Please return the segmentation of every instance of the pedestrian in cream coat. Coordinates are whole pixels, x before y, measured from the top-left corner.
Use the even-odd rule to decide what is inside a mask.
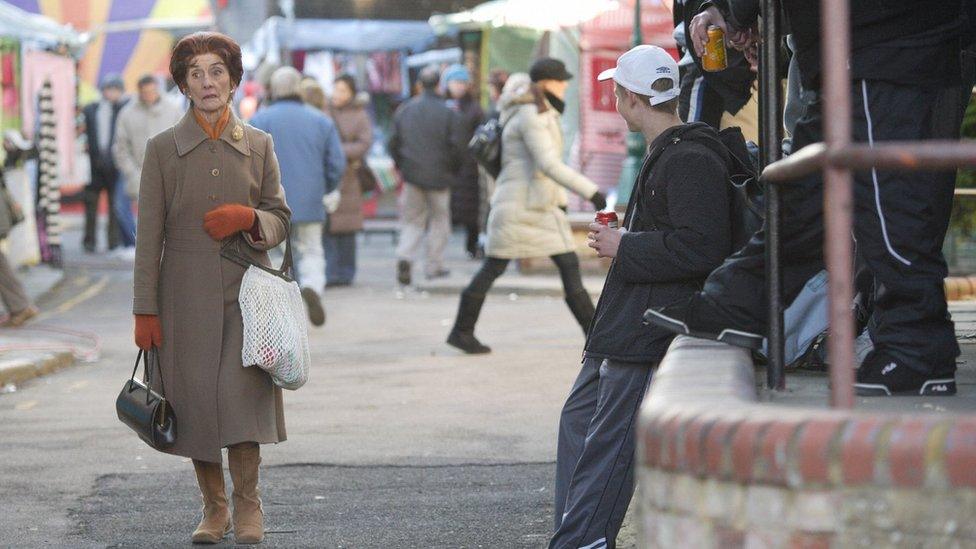
[[[591,298],[583,286],[575,244],[565,210],[570,191],[590,200],[598,210],[607,206],[605,197],[591,180],[569,167],[562,161],[563,139],[560,122],[567,79],[572,77],[559,60],[544,58],[536,61],[529,74],[514,74],[507,81],[500,99],[502,132],[502,169],[497,179],[487,226],[486,261],[462,294],[457,317],[447,342],[469,354],[487,353],[491,350],[474,338],[474,327],[487,293],[496,278],[503,273],[511,259],[550,256],[559,269],[568,306],[584,332],[588,329],[594,310]]]

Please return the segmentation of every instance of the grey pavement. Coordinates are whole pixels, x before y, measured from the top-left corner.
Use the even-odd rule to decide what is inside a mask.
[[[496,350],[488,356],[465,356],[443,344],[457,305],[456,296],[395,287],[393,249],[389,238],[375,236],[361,249],[359,285],[325,292],[328,325],[310,331],[313,363],[309,384],[284,396],[289,441],[263,449],[269,545],[281,547],[540,547],[550,534],[553,464],[559,410],[579,369],[582,335],[561,298],[542,295],[490,295],[477,333]],[[131,273],[124,263],[81,254],[70,245],[79,235],[68,234],[68,278],[52,296],[43,326],[101,338],[99,359],[31,381],[0,399],[0,545],[14,547],[54,546],[59,547],[186,546],[200,506],[189,461],[153,452],[116,419],[114,401],[132,366]],[[460,271],[478,266],[461,258],[461,241],[452,241],[450,263]],[[634,547],[633,527],[626,528],[621,547]]]
[[[19,384],[26,380],[50,373],[73,364],[75,359],[70,347],[62,344],[59,336],[52,334],[42,334],[28,327],[27,329],[0,329],[0,393],[14,391]],[[50,294],[58,289],[64,280],[64,271],[44,265],[38,265],[19,269],[15,272],[24,285],[28,297],[35,303],[43,303]],[[4,318],[10,311],[3,311]]]

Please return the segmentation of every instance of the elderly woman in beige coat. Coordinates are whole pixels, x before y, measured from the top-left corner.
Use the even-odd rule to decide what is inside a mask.
[[[514,74],[507,81],[500,99],[502,134],[502,169],[497,179],[488,220],[486,258],[480,270],[462,293],[457,317],[447,342],[467,353],[477,354],[490,352],[490,348],[480,343],[474,336],[474,328],[486,295],[492,284],[505,271],[510,259],[549,256],[558,267],[563,284],[566,303],[585,333],[595,312],[591,298],[583,286],[575,243],[566,214],[568,190],[590,200],[598,210],[606,208],[606,199],[595,183],[562,163],[563,140],[560,121],[567,82],[571,77],[562,62],[551,58],[543,58],[534,63],[529,74]]]
[[[140,349],[158,348],[161,372],[167,397],[178,420],[177,442],[168,452],[192,459],[204,503],[202,520],[191,536],[196,543],[217,543],[233,528],[237,543],[258,543],[263,540],[263,512],[258,490],[259,444],[286,440],[281,392],[262,369],[242,365],[243,325],[238,299],[244,268],[219,256],[222,244],[232,241],[253,260],[269,266],[267,252],[285,239],[290,216],[279,179],[279,171],[270,136],[239,121],[229,104],[242,75],[240,47],[223,34],[209,32],[187,35],[175,46],[170,67],[172,76],[193,106],[175,126],[151,138],[147,146],[139,193],[140,210],[134,279],[135,338]],[[222,466],[222,448],[228,448],[228,462],[233,485],[233,515],[229,512]]]

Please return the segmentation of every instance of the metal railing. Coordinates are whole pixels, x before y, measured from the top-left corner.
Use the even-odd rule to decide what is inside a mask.
[[[852,143],[851,80],[848,58],[850,50],[850,20],[848,0],[821,0],[822,87],[824,142],[807,146],[784,159],[768,163],[761,176],[778,201],[777,186],[822,169],[824,178],[824,254],[830,282],[829,299],[831,340],[829,359],[832,407],[852,408],[854,404],[854,351],[855,325],[851,306],[853,301],[853,245],[851,235],[853,219],[852,170],[875,167],[912,171],[976,166],[976,144],[956,141],[888,142],[872,146]],[[780,362],[770,361],[769,383],[771,388],[783,387],[771,382],[783,380],[782,334],[772,331],[774,326],[782,330],[782,300],[779,283],[779,262],[767,262],[767,272],[770,308],[770,359],[777,346]],[[761,78],[767,90],[778,87],[776,50],[779,43],[778,25],[771,21],[770,34],[764,34]],[[777,217],[766,220],[769,231],[767,258],[778,258],[779,234]],[[779,0],[763,0],[764,17],[775,21],[780,11]],[[767,115],[764,125],[782,125]],[[775,134],[773,130],[763,130],[764,139]],[[767,106],[771,103],[764,93]]]
[[[783,89],[779,78],[781,23],[779,0],[763,0],[763,12],[761,33],[764,38],[761,45],[760,64],[760,154],[762,167],[767,168],[782,158],[783,124]],[[782,282],[780,258],[780,188],[776,185],[767,185],[765,195],[766,242],[765,257],[767,293],[770,297],[767,302],[768,309],[767,388],[785,390],[784,323],[784,308],[782,302]]]

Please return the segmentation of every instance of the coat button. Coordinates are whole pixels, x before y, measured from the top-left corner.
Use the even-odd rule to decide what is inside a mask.
[[[212,176],[216,177],[219,175],[219,171],[217,168],[213,168],[211,172]]]
[[[212,201],[216,201],[217,199],[217,197],[216,196],[211,194],[207,197]]]
[[[216,153],[217,150],[215,145],[211,144],[210,146],[209,144],[209,151],[212,153]]]

